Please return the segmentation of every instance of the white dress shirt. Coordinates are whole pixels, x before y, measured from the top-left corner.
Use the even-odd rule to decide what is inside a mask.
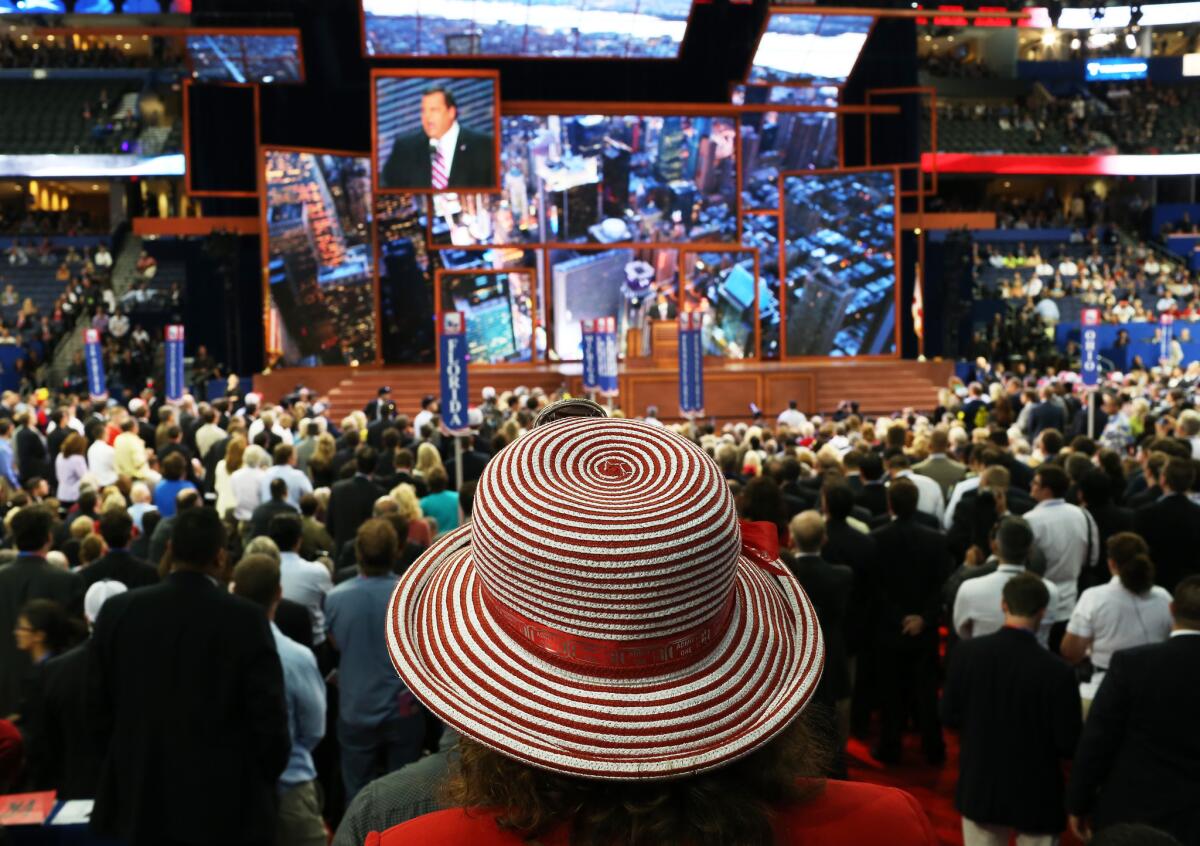
[[[97,482],[101,487],[116,484],[118,479],[114,464],[115,454],[115,449],[101,438],[92,443],[87,452],[87,461],[89,472],[95,477]]]
[[[1000,564],[994,573],[964,580],[956,595],[953,611],[953,623],[955,630],[961,638],[981,637],[995,632],[1003,627],[1005,618],[1001,607],[1002,593],[1005,584],[1015,576],[1027,572],[1025,567],[1011,564]],[[1059,602],[1059,589],[1053,582],[1043,579],[1050,594],[1048,606],[1036,636],[1042,647],[1048,647],[1050,628],[1057,621],[1056,612]]]
[[[460,127],[457,119],[442,137],[435,142],[437,149],[441,152],[447,178],[448,180],[452,172],[452,167],[460,132]]]
[[[288,502],[299,511],[301,495],[313,492],[313,486],[308,476],[295,467],[289,464],[273,466],[265,472],[260,481],[260,501],[264,502],[270,499],[269,487],[272,481],[277,478],[281,478],[286,482],[288,490]]]
[[[1163,588],[1155,585],[1145,594],[1139,596],[1132,593],[1121,584],[1119,577],[1115,576],[1106,584],[1090,588],[1082,593],[1067,625],[1067,633],[1091,640],[1091,661],[1098,671],[1107,670],[1114,651],[1165,641],[1170,635],[1173,623],[1170,610],[1171,594]]]
[[[251,520],[253,511],[262,502],[261,495],[261,482],[264,472],[260,469],[243,466],[230,475],[230,485],[232,489],[235,502],[234,511],[235,519],[242,522]]]
[[[945,508],[943,519],[943,526],[947,531],[952,527],[955,511],[965,493],[979,489],[980,476],[972,476],[961,481],[952,490],[949,502]]]
[[[323,564],[306,560],[294,552],[282,552],[280,563],[281,582],[283,598],[304,605],[309,611],[312,618],[314,646],[322,644],[326,637],[326,628],[324,610],[325,598],[333,587],[332,579],[329,571]]]
[[[785,410],[778,415],[777,422],[778,426],[785,426],[794,432],[800,428],[807,420],[806,416],[797,409],[790,408]]]
[[[944,518],[945,504],[941,485],[933,479],[907,469],[894,474],[898,478],[906,478],[913,482],[918,490],[918,510],[931,515],[940,521]]]
[[[1077,581],[1084,567],[1095,566],[1098,561],[1100,544],[1098,530],[1094,521],[1087,512],[1061,499],[1049,499],[1041,502],[1024,516],[1033,531],[1035,544],[1041,549],[1046,561],[1045,577],[1059,586],[1060,602],[1056,618],[1062,620],[1069,619],[1078,596]]]

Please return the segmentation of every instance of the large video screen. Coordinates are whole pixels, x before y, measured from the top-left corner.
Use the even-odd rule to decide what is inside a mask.
[[[742,219],[741,245],[759,250],[760,297],[759,302],[761,358],[774,360],[780,358],[780,328],[781,322],[780,305],[779,248],[778,243],[779,223],[777,215],[746,213]]]
[[[553,356],[561,360],[579,360],[582,356],[580,320],[607,317],[616,318],[619,354],[623,356],[649,356],[650,350],[651,322],[676,320],[679,307],[679,252],[673,249],[619,247],[614,249],[550,250],[549,257],[551,299],[553,306]],[[631,347],[630,328],[639,330],[635,347]]]
[[[812,80],[818,83],[842,83],[848,78],[856,63],[874,21],[874,16],[772,12],[754,55],[749,81],[765,83]]]
[[[363,0],[366,51],[370,56],[481,56],[541,58],[677,58],[685,33],[692,0],[507,0]]]
[[[298,33],[293,31],[279,34],[240,34],[236,33],[188,34],[187,49],[192,78],[204,82],[260,83],[299,83],[305,80]]]
[[[458,311],[466,315],[468,350],[472,364],[493,364],[511,362],[529,362],[532,358],[534,323],[533,296],[533,274],[528,272],[464,272],[441,275],[441,312]]]
[[[753,358],[757,355],[756,307],[772,309],[778,317],[778,301],[770,302],[773,298],[770,292],[763,289],[756,272],[755,253],[747,251],[684,252],[682,300],[685,310],[702,313],[702,342],[704,355],[735,359]]]
[[[702,241],[736,243],[736,146],[734,118],[725,116],[529,115],[502,118],[501,193],[490,195],[434,195],[432,242],[459,246],[564,242],[617,243]]]
[[[896,350],[896,178],[893,170],[784,176],[785,289],[786,352],[787,356],[843,356],[895,354]]]
[[[742,145],[742,210],[779,209],[778,177],[781,172],[796,170],[831,169],[840,166],[838,144],[838,114],[829,112],[758,112],[739,117]]]
[[[436,313],[433,287],[434,273],[438,265],[437,254],[427,250],[427,198],[413,195],[386,194],[377,196],[375,209],[379,268],[380,308],[379,342],[384,362],[388,364],[430,364],[436,360]]]
[[[269,150],[265,154],[266,269],[271,308],[277,312],[282,335],[281,362],[291,367],[375,361],[376,347],[371,220],[370,162],[369,157]]]

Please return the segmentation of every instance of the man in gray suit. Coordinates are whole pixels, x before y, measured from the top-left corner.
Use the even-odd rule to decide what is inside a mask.
[[[948,497],[951,489],[967,475],[966,466],[948,456],[949,442],[948,432],[940,427],[933,430],[930,437],[930,454],[928,458],[912,467],[912,472],[934,479],[942,488],[944,496]]]

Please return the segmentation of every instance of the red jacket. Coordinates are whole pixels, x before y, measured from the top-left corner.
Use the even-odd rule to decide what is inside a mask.
[[[791,844],[852,844],[856,846],[937,846],[938,841],[928,818],[912,796],[897,789],[861,783],[829,781],[825,790],[814,799],[781,812],[776,820],[777,844],[784,846]],[[522,846],[526,841],[497,827],[492,816],[484,812],[468,813],[460,808],[440,811],[405,822],[382,833],[368,834],[365,846],[406,846],[410,844],[470,844],[474,846]],[[538,841],[546,846],[563,846],[568,843],[567,830],[561,830]]]

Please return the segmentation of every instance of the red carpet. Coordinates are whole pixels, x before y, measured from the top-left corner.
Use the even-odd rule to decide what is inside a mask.
[[[906,735],[902,762],[897,765],[885,766],[872,758],[865,744],[854,738],[849,739],[847,757],[850,779],[899,788],[913,795],[929,816],[941,844],[945,846],[962,846],[961,819],[954,805],[954,797],[957,780],[959,747],[957,735],[946,732],[947,760],[943,766],[931,766],[925,762],[918,737],[914,734]],[[1061,837],[1060,846],[1080,846],[1079,841],[1068,832]]]

